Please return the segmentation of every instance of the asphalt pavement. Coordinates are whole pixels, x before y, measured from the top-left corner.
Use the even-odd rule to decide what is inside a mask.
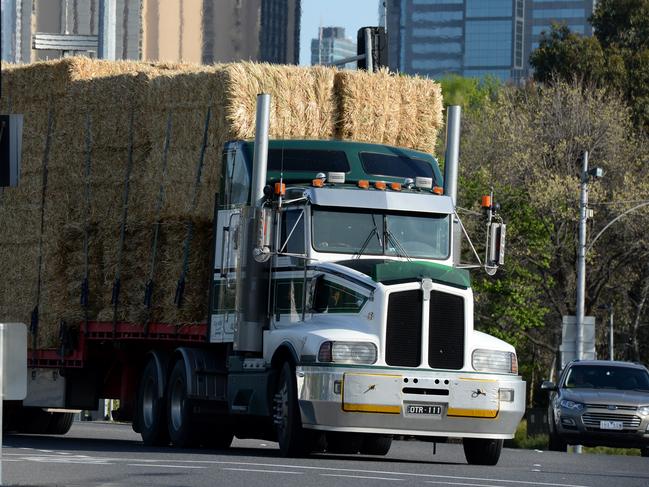
[[[257,440],[235,440],[230,450],[190,450],[145,447],[128,424],[74,423],[70,433],[62,437],[21,435],[5,436],[3,443],[3,485],[40,486],[112,486],[254,487],[261,486],[304,487],[308,486],[357,487],[397,484],[414,486],[531,487],[649,487],[649,459],[636,456],[618,456],[560,453],[535,450],[504,449],[499,464],[494,467],[472,466],[466,464],[461,444],[438,444],[434,455],[432,443],[412,441],[395,441],[387,457],[352,455],[316,455],[303,459],[287,459],[280,456],[276,444]]]

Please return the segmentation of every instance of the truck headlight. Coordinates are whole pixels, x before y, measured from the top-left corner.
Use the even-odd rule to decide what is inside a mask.
[[[576,402],[569,400],[564,399],[560,401],[560,403],[561,407],[567,409],[575,411],[581,411],[584,409],[584,405],[581,403]]]
[[[482,372],[505,373],[518,374],[518,367],[517,358],[515,353],[502,351],[483,349],[475,349],[472,354],[472,365],[474,370]]]
[[[377,358],[377,348],[372,342],[356,342],[326,341],[320,347],[318,357],[319,362],[345,363],[350,364],[372,364],[376,362]]]

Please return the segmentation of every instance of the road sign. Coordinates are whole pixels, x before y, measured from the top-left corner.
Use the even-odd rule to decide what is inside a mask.
[[[561,358],[561,368],[564,368],[567,363],[577,358],[577,327],[576,316],[563,316],[562,337],[562,342],[560,346]],[[587,360],[596,359],[595,340],[595,316],[584,316],[583,329],[583,354],[582,359]]]

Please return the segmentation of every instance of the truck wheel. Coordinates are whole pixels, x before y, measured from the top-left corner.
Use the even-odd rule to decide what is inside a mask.
[[[141,436],[144,444],[148,446],[163,446],[169,444],[169,437],[166,420],[166,406],[164,398],[158,398],[158,392],[160,385],[160,381],[164,379],[159,377],[158,370],[154,359],[150,359],[143,371],[138,389],[137,406],[137,421]]]
[[[47,428],[47,433],[57,435],[64,435],[68,433],[73,423],[74,417],[74,413],[56,412],[48,414],[52,414],[51,415],[48,427]]]
[[[286,362],[282,366],[276,388],[276,392],[274,398],[274,420],[276,425],[277,437],[281,454],[283,457],[300,457],[308,455],[310,451],[305,431],[302,427],[299,405],[297,399],[297,387],[294,368],[290,363]]]
[[[567,452],[567,443],[554,433],[550,432],[549,435],[549,443],[548,448],[550,451],[563,452]]]
[[[168,384],[167,395],[167,405],[168,431],[172,444],[177,447],[186,448],[197,446],[199,442],[198,433],[192,422],[190,405],[187,396],[187,377],[184,360],[179,359],[172,370]]]
[[[363,434],[354,433],[327,432],[327,452],[335,454],[355,454],[359,452],[363,442]]]
[[[503,447],[503,439],[487,439],[465,438],[463,440],[463,445],[466,459],[469,465],[485,465],[492,466],[497,464]]]
[[[387,455],[391,447],[392,439],[392,435],[383,435],[365,434],[359,450],[361,454],[372,455]]]
[[[19,433],[36,434],[48,434],[51,418],[51,414],[38,407],[24,407],[22,410],[22,414],[16,429]]]

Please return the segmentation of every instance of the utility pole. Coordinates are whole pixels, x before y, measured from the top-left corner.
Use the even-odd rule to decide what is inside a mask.
[[[579,232],[577,264],[577,286],[576,309],[577,338],[576,349],[577,359],[581,360],[583,357],[583,330],[585,295],[585,264],[586,242],[586,231],[588,206],[588,151],[584,151],[582,162],[579,216]]]

